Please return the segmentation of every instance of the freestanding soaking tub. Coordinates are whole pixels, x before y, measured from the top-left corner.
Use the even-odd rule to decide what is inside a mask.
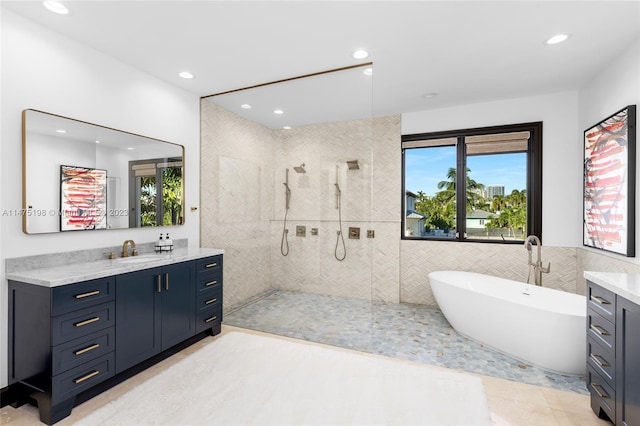
[[[456,271],[439,271],[429,273],[429,281],[436,300],[445,317],[458,333],[526,362],[544,369],[564,374],[584,375],[586,371],[585,353],[586,349],[586,298],[583,296],[477,273]]]

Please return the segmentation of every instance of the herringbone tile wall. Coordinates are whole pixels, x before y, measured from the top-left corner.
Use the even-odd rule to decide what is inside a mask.
[[[403,240],[401,244],[401,298],[402,302],[432,305],[436,305],[428,280],[428,272],[443,270],[458,270],[475,272],[523,282],[527,281],[529,270],[528,265],[528,252],[521,244],[513,245],[465,243],[438,241],[417,241]],[[545,266],[551,262],[550,274],[543,274],[543,286],[570,292],[576,292],[575,272],[576,268],[576,248],[550,247],[542,246],[542,260]],[[532,284],[534,279],[532,274],[529,280]]]
[[[393,302],[399,302],[399,216],[401,200],[398,191],[400,187],[400,116],[389,116],[366,120],[357,120],[306,126],[286,131],[276,131],[279,142],[274,161],[276,176],[274,208],[276,218],[272,221],[272,258],[273,288]],[[289,185],[292,191],[287,221],[290,254],[285,257],[280,252],[285,204],[285,189],[283,185],[286,168],[290,168]],[[346,249],[346,258],[340,262],[334,257],[339,226],[339,212],[336,206],[336,181],[341,189],[342,227]],[[361,239],[348,239],[348,227],[360,227]],[[295,237],[296,225],[307,226],[307,237]],[[358,160],[359,170],[349,170],[346,163],[351,160]],[[305,163],[306,174],[293,173],[293,167]],[[367,238],[367,230],[375,230],[375,238]],[[342,241],[338,245],[338,257],[343,257]],[[318,228],[318,236],[309,235],[311,228]]]

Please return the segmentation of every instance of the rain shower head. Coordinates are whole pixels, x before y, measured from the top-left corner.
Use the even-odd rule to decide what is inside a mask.
[[[305,163],[303,163],[299,166],[294,166],[293,169],[298,173],[306,173],[305,167]]]
[[[359,167],[358,160],[350,160],[352,161],[347,161],[347,165],[349,170],[359,170]]]

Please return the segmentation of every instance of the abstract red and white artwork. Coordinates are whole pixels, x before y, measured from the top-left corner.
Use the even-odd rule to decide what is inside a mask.
[[[612,115],[584,132],[584,192],[583,245],[616,253],[631,257],[635,255],[635,158],[636,112],[635,105],[630,105]]]
[[[107,170],[61,165],[61,194],[60,225],[61,231],[107,229],[107,217],[106,213],[107,201],[106,197],[107,189]]]

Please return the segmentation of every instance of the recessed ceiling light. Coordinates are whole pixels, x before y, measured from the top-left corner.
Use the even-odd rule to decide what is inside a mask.
[[[55,13],[65,15],[63,14],[68,14],[68,8],[63,5],[60,2],[51,0],[43,1],[43,5],[49,10]]]
[[[66,133],[66,130],[62,129],[59,129],[55,131],[58,133]]]
[[[363,70],[363,73],[368,76],[371,76],[373,73],[373,68],[367,68]]]
[[[285,130],[289,130],[293,128],[290,126],[283,126],[284,131]]]
[[[134,150],[134,148],[132,147],[128,147],[127,150]]]
[[[187,71],[182,71],[184,72],[180,72],[179,75],[182,78],[187,79],[191,79],[195,76],[193,74]]]
[[[242,103],[241,108],[246,109],[251,109],[252,107],[251,105],[247,104],[243,104]]]
[[[98,144],[101,142],[98,140],[96,140],[95,143]]]
[[[434,92],[429,92],[431,93],[426,93],[422,95],[422,98],[427,99],[429,99],[437,96],[438,94]]]
[[[369,55],[369,53],[365,50],[362,49],[358,50],[353,53],[353,57],[356,59],[364,59],[368,57]]]
[[[273,111],[275,113],[273,114],[277,114],[280,115],[284,113],[284,111],[280,109],[277,109]]]
[[[551,45],[560,43],[568,39],[569,36],[566,34],[557,34],[547,40],[546,43],[547,44]]]

